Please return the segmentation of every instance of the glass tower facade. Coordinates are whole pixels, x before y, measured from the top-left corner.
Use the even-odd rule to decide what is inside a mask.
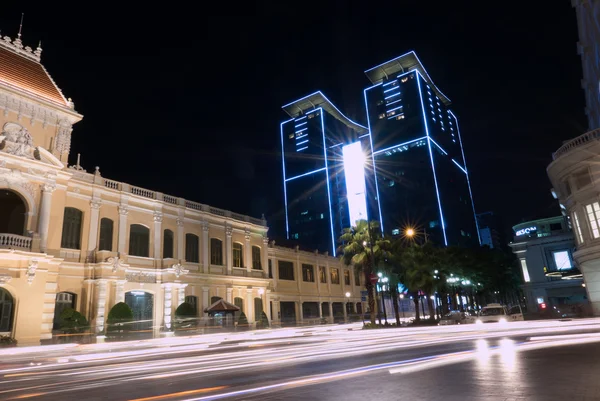
[[[449,108],[451,102],[434,84],[413,51],[364,72],[374,85],[364,89],[367,127],[349,120],[319,92],[282,107],[293,119],[281,123],[281,130],[286,206],[286,227],[289,239],[296,239],[303,245],[335,252],[335,243],[343,228],[351,226],[359,219],[379,220],[384,236],[404,235],[406,228],[413,228],[426,239],[437,244],[466,246],[480,243],[468,175],[457,118]]]
[[[286,218],[286,231],[288,239],[296,240],[305,247],[329,252],[335,256],[337,240],[344,228],[352,225],[352,219],[367,219],[367,215],[377,214],[376,196],[369,183],[374,181],[372,159],[367,159],[363,156],[372,154],[367,128],[350,120],[339,111],[320,91],[282,107],[293,118],[281,123],[281,134],[283,178]]]
[[[407,227],[415,227],[427,239],[443,245],[467,245],[479,243],[479,234],[476,223],[468,176],[457,119],[449,108],[450,102],[433,83],[413,52],[365,72],[374,85],[364,90],[364,96],[368,125],[372,136],[384,234],[401,235]]]

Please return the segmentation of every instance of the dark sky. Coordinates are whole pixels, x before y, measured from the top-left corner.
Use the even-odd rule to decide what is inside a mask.
[[[482,2],[412,1],[376,2],[340,1],[300,3],[274,7],[267,3],[247,4],[243,8],[226,1],[220,14],[200,6],[192,9],[172,3],[169,8],[129,9],[103,3],[103,9],[15,7],[3,4],[0,20],[2,35],[16,36],[21,11],[25,11],[23,42],[33,47],[43,40],[42,63],[85,119],[74,127],[71,164],[81,152],[82,165],[91,172],[97,164],[105,177],[258,217],[264,212],[270,222],[272,237],[283,232],[283,199],[281,179],[279,123],[286,117],[280,106],[319,89],[351,117],[364,122],[362,91],[369,83],[362,71],[414,49],[437,85],[449,96],[459,119],[477,212],[492,210],[502,217],[506,228],[526,219],[559,214],[557,203],[551,196],[545,169],[561,142],[586,131],[580,59],[576,53],[577,31],[575,11],[567,0],[523,2]],[[225,15],[233,10],[238,16]]]

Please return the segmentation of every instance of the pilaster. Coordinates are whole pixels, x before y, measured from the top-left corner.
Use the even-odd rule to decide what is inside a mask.
[[[127,217],[129,210],[126,205],[118,205],[119,221],[118,244],[118,252],[122,254],[126,254],[127,232]]]
[[[42,198],[39,218],[38,231],[40,234],[40,248],[42,252],[46,252],[47,248],[48,234],[49,229],[51,208],[52,194],[56,187],[54,184],[41,184]]]

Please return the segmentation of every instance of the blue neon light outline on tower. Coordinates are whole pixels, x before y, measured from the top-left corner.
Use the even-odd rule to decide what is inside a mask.
[[[453,116],[459,139],[459,143],[461,148],[461,152],[463,159],[464,170],[466,175],[469,192],[471,199],[472,207],[476,225],[478,237],[481,246],[481,238],[480,234],[479,229],[473,197],[471,189],[470,180],[467,167],[466,160],[463,147],[462,142],[458,120],[452,111],[448,112]]]
[[[424,104],[422,91],[419,77],[421,74],[416,70],[417,76],[417,82],[422,109],[423,120],[425,125],[426,134],[428,139],[428,145],[430,157],[433,173],[434,181],[438,203],[440,215],[442,229],[444,240],[446,247],[448,244],[447,236],[441,201],[437,179],[437,175],[435,169],[435,165],[432,151],[431,146],[432,138],[430,137]]]
[[[349,220],[352,227],[356,227],[356,222],[360,220],[368,220],[368,215],[366,197],[365,172],[365,160],[360,140],[351,144],[344,146],[342,150],[343,154],[344,169],[346,188],[346,195],[348,206]]]
[[[366,115],[367,119],[367,124],[369,133],[369,137],[371,149],[371,155],[373,167],[374,178],[377,196],[377,204],[379,213],[380,229],[383,236],[384,230],[383,219],[381,209],[379,190],[377,176],[377,170],[375,160],[374,150],[373,143],[373,136],[372,136],[370,120],[369,114],[367,111]],[[371,89],[378,86],[382,85],[380,82],[364,90],[363,92],[365,103],[365,109],[368,110],[367,94],[367,90]]]
[[[283,125],[289,122],[294,121],[293,117],[292,119],[287,120],[280,123],[280,127],[282,158],[283,176],[284,198],[285,211],[286,229],[286,238],[289,239],[289,228],[288,211],[287,194],[286,181],[285,158],[284,146],[283,133]]]
[[[336,257],[336,245],[335,247],[336,242],[334,233],[333,222],[332,208],[330,187],[328,165],[327,149],[326,142],[325,133],[324,118],[322,108],[318,108],[322,111],[320,113],[321,121],[321,125],[323,140],[323,147],[325,163],[326,175],[327,191],[329,206],[330,225],[331,231],[332,244],[332,248],[333,256]]]

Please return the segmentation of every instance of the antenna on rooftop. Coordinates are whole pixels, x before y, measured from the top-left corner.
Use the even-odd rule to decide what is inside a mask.
[[[18,35],[19,40],[21,38],[22,26],[24,17],[24,13],[22,13],[20,24]]]

